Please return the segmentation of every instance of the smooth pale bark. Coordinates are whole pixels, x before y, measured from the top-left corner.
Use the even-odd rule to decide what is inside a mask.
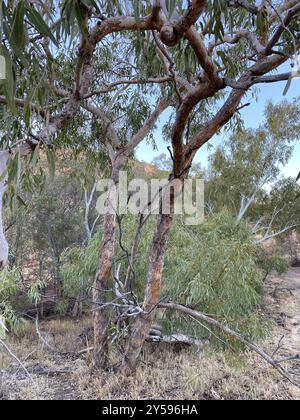
[[[161,281],[170,229],[172,222],[172,215],[160,215],[160,218],[156,230],[149,259],[149,264],[146,289],[145,291],[143,307],[144,314],[140,315],[136,320],[133,326],[131,334],[126,346],[125,352],[122,364],[122,369],[126,372],[130,372],[134,370],[145,340],[149,333],[155,313],[155,310],[159,299],[161,287]]]
[[[106,304],[109,285],[109,281],[113,265],[115,242],[116,220],[116,214],[113,210],[111,214],[107,213],[104,218],[103,232],[102,241],[100,249],[100,256],[98,268],[95,279],[92,296],[93,298],[94,336],[94,366],[97,368],[106,368],[109,362],[108,339],[109,317],[108,308],[102,305]],[[126,156],[122,155],[115,159],[112,168],[111,179],[117,187],[119,183],[119,173],[124,167],[126,160]],[[108,192],[108,202],[112,203],[116,201],[116,192],[115,188],[111,187]]]
[[[0,269],[7,265],[9,252],[9,246],[5,236],[5,232],[3,224],[3,198],[7,188],[8,175],[7,170],[8,170],[7,165],[8,159],[15,154],[19,152],[21,156],[27,156],[31,152],[31,148],[27,144],[22,144],[10,151],[6,150],[0,151]]]
[[[6,151],[2,151],[4,152],[0,152],[0,177],[2,178],[0,182],[0,269],[7,265],[9,249],[7,241],[4,234],[3,217],[3,196],[7,188],[7,175],[4,174],[7,169],[7,161],[9,157],[9,153]]]

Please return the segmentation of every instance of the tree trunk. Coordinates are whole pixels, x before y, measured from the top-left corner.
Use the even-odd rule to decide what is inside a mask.
[[[72,309],[72,318],[76,318],[82,315],[82,291],[80,291],[77,296],[75,300],[75,302]]]
[[[139,222],[136,231],[132,246],[131,251],[129,262],[126,275],[125,284],[125,290],[128,292],[132,292],[134,291],[135,283],[135,274],[133,269],[136,259],[140,241],[141,237],[143,221],[144,221],[144,217],[142,214],[139,219]]]
[[[94,332],[94,366],[97,368],[107,368],[109,361],[108,340],[109,318],[108,308],[102,306],[107,302],[108,284],[113,264],[115,241],[116,219],[116,214],[105,214],[104,221],[102,241],[100,249],[100,256],[98,268],[95,279],[92,296],[93,300]],[[125,157],[121,156],[114,161],[112,169],[111,178],[115,185],[118,186],[119,182],[119,173],[124,166],[125,161]],[[111,202],[115,201],[115,188],[110,188],[108,192],[108,201]]]
[[[7,173],[5,176],[5,172],[7,168],[7,161],[9,156],[9,152],[2,151],[0,154],[0,176],[4,177],[0,182],[0,269],[7,265],[8,259],[8,244],[4,232],[2,209],[3,205],[3,196],[7,188],[7,177],[8,179]]]
[[[126,372],[130,372],[134,370],[145,340],[149,333],[155,313],[155,310],[159,300],[161,285],[161,281],[170,228],[173,219],[171,215],[165,215],[161,214],[154,237],[151,251],[149,259],[149,263],[147,281],[143,306],[144,313],[137,318],[133,326],[131,334],[126,346],[125,352],[122,364],[122,369]]]

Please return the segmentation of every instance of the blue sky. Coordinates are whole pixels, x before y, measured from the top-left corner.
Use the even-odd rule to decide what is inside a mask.
[[[259,85],[259,92],[257,101],[253,98],[251,105],[241,111],[246,127],[250,127],[254,128],[260,125],[263,121],[265,104],[271,99],[275,104],[285,99],[290,100],[300,95],[300,78],[294,79],[287,95],[284,98],[283,93],[286,82],[281,82],[270,84]],[[140,145],[137,151],[137,159],[147,162],[151,162],[154,157],[164,153],[168,155],[167,144],[162,140],[161,133],[161,127],[168,118],[170,114],[166,113],[162,117],[155,133],[155,137],[157,146],[157,150],[153,150],[153,147],[145,142]],[[286,167],[282,168],[282,172],[284,176],[288,176],[297,177],[300,170],[300,164],[299,160],[300,152],[300,141],[296,141],[295,144],[293,155],[290,161]],[[196,161],[201,163],[203,167],[207,167],[208,157],[211,152],[208,151],[207,146],[204,146],[198,153],[196,157]],[[216,146],[224,141],[226,134],[221,134],[215,137],[209,142],[214,146]],[[284,66],[280,71],[284,72],[289,71],[289,66]]]

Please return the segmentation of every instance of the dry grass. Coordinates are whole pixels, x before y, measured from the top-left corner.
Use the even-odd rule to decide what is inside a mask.
[[[203,353],[196,353],[190,350],[175,351],[169,347],[148,346],[144,351],[143,360],[133,377],[124,377],[119,373],[91,372],[90,357],[74,358],[50,353],[38,343],[34,326],[30,325],[15,336],[10,338],[9,344],[15,353],[25,363],[36,384],[35,388],[17,363],[12,363],[11,357],[1,350],[0,355],[0,399],[20,399],[24,400],[41,399],[96,399],[100,400],[113,399],[200,399],[285,400],[300,400],[300,390],[281,378],[278,373],[253,353],[235,355],[230,352],[216,353],[207,348]],[[275,349],[281,336],[286,335],[279,352],[280,357],[296,352],[300,348],[299,319],[300,290],[294,290],[292,295],[288,292],[280,291],[274,298],[273,293],[276,287],[288,284],[290,278],[270,278],[267,302],[270,316],[275,320],[284,316],[284,325],[275,327],[271,338],[263,344],[264,348]],[[50,344],[62,352],[68,352],[81,349],[89,345],[88,336],[78,341],[78,337],[90,324],[89,318],[77,322],[66,320],[55,320],[40,324],[41,331]],[[294,363],[293,368],[299,370],[299,365]]]
[[[260,359],[248,354],[247,361],[240,357],[234,357],[230,354],[222,354],[204,353],[200,357],[191,352],[175,353],[171,351],[166,351],[161,358],[156,352],[152,354],[152,363],[147,366],[139,367],[135,375],[129,378],[118,374],[113,375],[103,374],[98,376],[87,376],[85,367],[78,368],[73,375],[81,394],[84,399],[184,399],[201,400],[205,399],[228,400],[259,400],[282,399],[290,400],[300,398],[300,390],[286,383],[270,368],[262,363]]]

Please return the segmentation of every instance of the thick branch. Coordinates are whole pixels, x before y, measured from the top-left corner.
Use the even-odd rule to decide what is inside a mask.
[[[192,0],[187,10],[182,17],[179,18],[174,25],[174,27],[175,31],[179,33],[184,34],[186,30],[187,30],[196,23],[203,11],[206,4],[206,0]]]
[[[247,30],[242,30],[233,35],[225,35],[222,40],[220,40],[214,43],[211,43],[208,50],[210,55],[212,54],[214,49],[218,46],[228,43],[229,44],[236,44],[242,39],[246,39],[248,40],[255,51],[260,54],[264,52],[265,51],[265,47],[261,44],[259,40],[255,34]]]
[[[30,107],[38,114],[42,117],[45,118],[45,113],[43,109],[37,105],[30,103]],[[15,105],[21,108],[23,108],[28,104],[25,100],[17,98],[14,98]],[[2,96],[0,96],[0,104],[7,104],[7,100],[6,97]]]
[[[234,338],[256,353],[281,374],[285,378],[293,384],[298,387],[300,386],[294,382],[288,375],[284,369],[280,366],[278,362],[274,360],[271,356],[255,344],[249,341],[240,334],[234,331],[227,326],[221,322],[214,319],[202,313],[185,306],[179,304],[173,303],[159,303],[157,306],[161,308],[175,310],[188,315],[193,318],[204,322],[220,330],[227,335]]]
[[[190,45],[194,50],[197,57],[199,63],[203,69],[209,81],[217,86],[219,82],[219,77],[218,79],[216,68],[208,52],[201,35],[196,29],[195,27],[191,27],[186,33],[185,36],[188,41]]]
[[[273,48],[280,39],[282,35],[296,15],[300,14],[300,2],[296,2],[298,3],[291,9],[287,12],[287,14],[280,25],[275,32],[273,36],[269,42],[265,50],[265,55],[271,54],[271,52]]]
[[[184,156],[184,151],[183,136],[187,121],[191,113],[194,108],[200,101],[208,98],[213,96],[221,87],[216,88],[208,83],[204,83],[187,95],[186,95],[177,111],[176,118],[173,128],[172,135],[172,140],[173,154],[175,165],[175,175],[178,176],[182,173],[182,164]]]
[[[176,20],[172,19],[170,23],[164,16],[164,24],[160,31],[161,39],[164,44],[168,46],[175,46],[178,42],[183,36],[187,30],[195,24],[203,11],[207,0],[193,0],[187,10],[184,14]]]
[[[273,83],[282,81],[286,81],[290,79],[298,76],[296,75],[292,72],[286,72],[288,73],[284,73],[276,75],[266,76],[254,77],[250,80],[245,82],[234,81],[234,80],[228,78],[224,78],[224,81],[226,85],[235,89],[245,90],[245,91],[255,84],[268,83]]]
[[[239,89],[233,89],[226,102],[216,115],[215,117],[211,119],[201,131],[197,133],[186,147],[185,150],[185,155],[187,159],[186,166],[190,165],[197,151],[202,146],[214,136],[232,117],[237,111],[246,90],[240,88],[242,86],[252,85],[256,78],[263,76],[276,68],[286,61],[287,58],[275,55],[270,57],[263,59],[246,71],[239,81],[241,84]]]
[[[130,16],[119,16],[106,19],[94,28],[92,31],[90,39],[92,43],[96,44],[102,40],[106,36],[113,33],[125,31],[148,30],[161,29],[161,24],[153,19],[152,15],[148,15],[150,16],[142,17],[137,21],[136,17]]]

